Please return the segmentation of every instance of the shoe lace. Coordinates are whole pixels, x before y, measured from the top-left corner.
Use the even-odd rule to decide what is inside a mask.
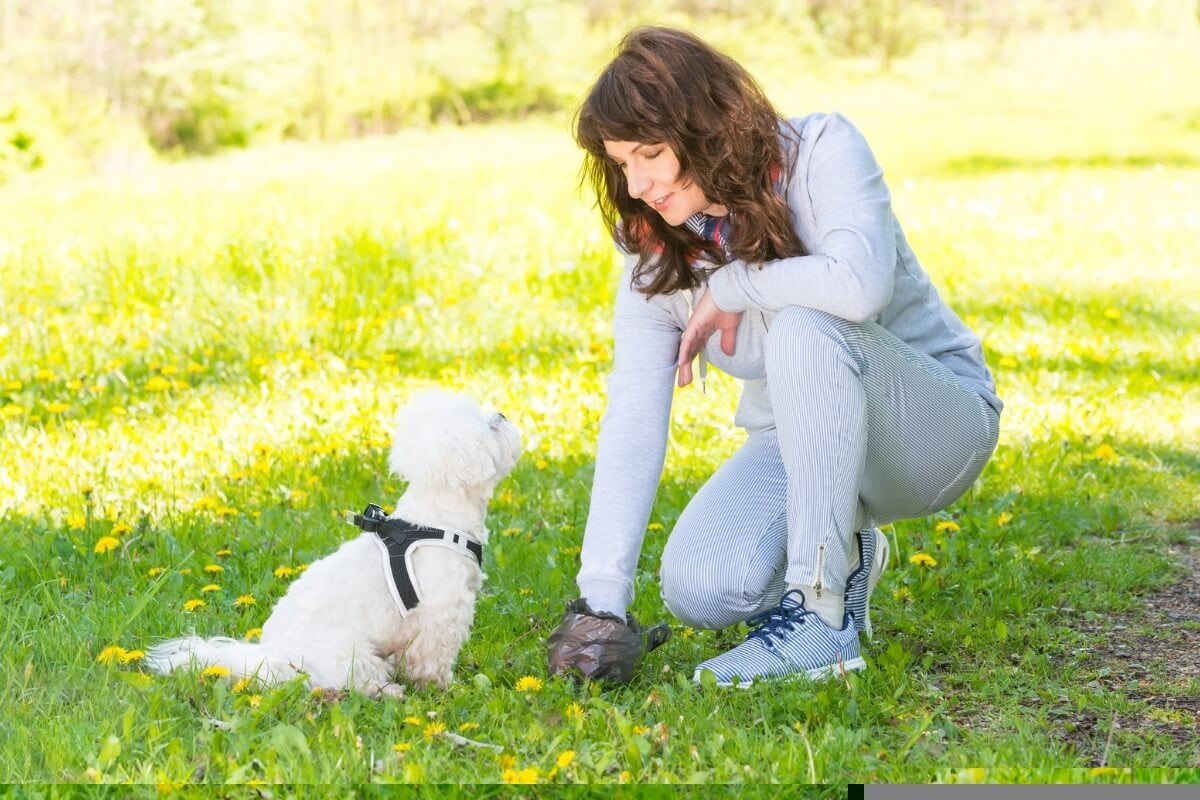
[[[753,628],[747,638],[761,638],[768,647],[773,646],[774,640],[783,641],[785,635],[806,622],[806,618],[809,613],[801,607],[785,608],[782,604],[773,608],[754,616],[747,620],[747,625]]]

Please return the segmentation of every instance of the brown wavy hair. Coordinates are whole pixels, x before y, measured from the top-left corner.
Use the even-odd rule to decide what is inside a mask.
[[[585,152],[580,183],[590,182],[608,232],[623,249],[639,256],[632,280],[645,295],[664,294],[699,286],[701,278],[689,261],[700,258],[719,267],[727,262],[722,249],[683,226],[672,226],[647,204],[630,196],[623,172],[605,151],[604,140],[669,145],[679,162],[681,178],[698,185],[709,202],[723,205],[732,216],[728,243],[733,258],[751,264],[805,253],[791,222],[785,198],[775,191],[771,173],[777,167],[787,172],[792,160],[781,142],[779,125],[785,124],[753,77],[738,63],[689,32],[663,27],[640,27],[630,31],[575,113],[575,140]]]

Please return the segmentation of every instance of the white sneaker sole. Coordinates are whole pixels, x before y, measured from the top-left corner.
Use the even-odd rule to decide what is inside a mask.
[[[890,544],[887,535],[877,528],[878,533],[873,563],[868,578],[868,588],[865,609],[865,631],[868,641],[873,640],[873,626],[871,620],[870,609],[871,597],[880,578],[888,566],[890,551]]]
[[[807,677],[811,680],[821,680],[835,677],[850,672],[864,670],[866,665],[864,660],[860,657],[835,664],[811,669],[807,671]],[[798,679],[799,674],[795,675],[758,679],[745,682],[717,681],[716,687],[747,689],[754,685],[768,682],[772,683]],[[702,669],[697,669],[693,676],[693,682],[699,685]]]

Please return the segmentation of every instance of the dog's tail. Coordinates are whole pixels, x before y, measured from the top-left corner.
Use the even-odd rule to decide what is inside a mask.
[[[192,666],[199,668],[217,667],[229,670],[231,678],[257,678],[268,683],[278,683],[295,677],[299,672],[286,656],[266,646],[225,637],[205,639],[193,636],[168,640],[150,648],[145,659],[146,666],[154,672],[165,675],[178,668]]]

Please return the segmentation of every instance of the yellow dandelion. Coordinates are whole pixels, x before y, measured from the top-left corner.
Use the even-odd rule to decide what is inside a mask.
[[[178,571],[178,574],[186,576],[192,573],[192,568],[183,568]]]
[[[515,765],[515,756],[508,753],[502,753],[499,757],[499,762],[502,770],[511,770]]]
[[[234,683],[231,690],[235,693],[239,693],[243,692],[250,687],[252,682],[250,678],[242,678]]]
[[[290,492],[290,499],[295,502],[302,502],[307,499],[309,495],[307,491],[300,489],[295,489]]]
[[[1122,314],[1121,310],[1117,308],[1113,307],[1108,307],[1104,312],[1104,316],[1109,319],[1115,320],[1121,318]]]
[[[1004,356],[999,360],[999,364],[1002,368],[1011,369],[1018,367],[1018,361],[1014,358],[1010,356]]]
[[[173,375],[178,373],[178,368],[174,365],[163,365],[160,371],[162,375]]]
[[[531,596],[532,590],[526,587],[522,587],[518,589],[518,594],[523,597]]]
[[[232,555],[232,550],[225,548],[216,551],[215,555],[219,557],[226,557]]]
[[[144,388],[150,392],[164,392],[171,388],[171,382],[157,375],[149,379],[146,383]]]
[[[903,586],[893,591],[893,596],[897,601],[904,602],[912,601],[913,597],[911,590],[907,587],[903,587]]]
[[[217,678],[226,678],[231,677],[232,673],[229,668],[222,666],[211,666],[204,669],[199,676],[202,678],[208,678],[212,677]]]
[[[219,574],[224,572],[224,567],[220,565],[214,564],[207,564],[203,569],[204,572],[210,574]]]
[[[247,607],[256,605],[256,600],[253,595],[247,594],[242,594],[234,602],[234,607]]]
[[[122,647],[113,645],[104,648],[97,657],[97,662],[109,665],[114,664],[121,660],[124,655],[128,652]]]
[[[86,515],[79,513],[68,515],[67,522],[68,527],[73,530],[82,530],[86,525]]]
[[[944,520],[938,522],[935,526],[935,531],[940,533],[943,532],[956,532],[962,530],[959,524],[950,520]]]
[[[201,497],[193,503],[193,510],[211,510],[216,508],[219,504],[217,499],[210,497]]]
[[[214,514],[220,518],[232,517],[236,516],[240,513],[238,509],[231,507],[220,507],[215,510]]]
[[[623,770],[620,774],[618,780],[619,783],[624,784],[630,783],[631,775],[628,770]]]
[[[145,652],[141,650],[136,649],[132,650],[128,650],[120,655],[120,659],[121,663],[134,663],[143,660],[145,656]]]
[[[0,414],[6,417],[13,418],[23,415],[25,413],[25,409],[20,405],[13,403],[9,403],[0,410]]]
[[[67,385],[68,388],[73,391],[79,391],[83,389],[84,384],[82,380],[78,379],[74,379],[69,381]]]
[[[997,527],[1002,527],[1011,522],[1014,516],[1011,512],[1005,511],[998,516],[996,522]]]
[[[404,723],[416,726],[420,726],[423,724],[421,718],[414,716],[409,716],[404,719]]]
[[[937,566],[937,561],[929,555],[925,553],[916,553],[910,557],[909,562],[915,565],[926,567],[933,567]]]
[[[1119,460],[1119,456],[1112,446],[1105,444],[1098,447],[1092,454],[1094,458],[1109,464],[1116,464]]]
[[[189,374],[200,374],[207,371],[207,367],[193,361],[187,365],[186,369]]]
[[[518,680],[515,687],[517,691],[526,692],[534,692],[539,691],[544,687],[542,682],[538,677],[526,675]]]
[[[537,469],[541,470],[545,470],[550,464],[544,459],[538,459],[535,463]]]
[[[575,751],[571,750],[566,750],[556,758],[556,765],[558,769],[565,769],[575,760]]]
[[[397,752],[403,753],[409,751],[413,744],[406,742],[398,743],[393,745],[393,749]]]
[[[201,594],[215,592],[220,590],[221,586],[217,584],[208,584],[201,588]]]
[[[47,404],[46,409],[48,413],[55,414],[60,414],[70,410],[70,404],[61,401],[58,401]]]
[[[647,531],[658,531],[664,528],[663,524],[658,522],[652,522],[647,525]]]
[[[504,770],[502,777],[505,784],[535,784],[538,782],[539,774],[537,767],[531,767],[519,770],[511,769]]]
[[[262,698],[261,694],[252,694],[247,697],[248,704],[252,707],[257,707],[261,702]]]
[[[262,633],[262,627],[255,627],[250,629],[245,633],[244,638],[246,640],[261,639]]]
[[[150,568],[147,572],[147,576],[153,578],[158,576],[162,574],[165,570],[164,568],[158,566]]]
[[[479,723],[473,722],[467,722],[458,726],[458,732],[463,733],[480,728]]]
[[[190,612],[207,606],[207,603],[201,599],[188,599],[183,605],[184,611]]]
[[[45,368],[41,368],[34,374],[38,381],[48,381],[55,380],[57,376],[53,371]]]
[[[582,719],[586,716],[586,710],[577,702],[570,703],[565,712],[566,718],[571,720]]]
[[[309,564],[299,564],[295,569],[297,574],[303,573],[305,571],[309,568]]]
[[[119,547],[120,541],[116,538],[112,536],[104,536],[97,541],[94,547],[94,552],[98,554],[105,554]]]
[[[132,526],[124,522],[120,522],[114,525],[110,533],[114,536],[118,536],[123,535],[132,531]]]
[[[10,380],[5,383],[5,390],[13,392],[20,391],[23,387],[22,381],[13,379],[15,380]]]
[[[432,741],[434,737],[442,733],[446,730],[446,725],[438,720],[425,725],[423,732],[423,736],[427,742]]]
[[[647,733],[650,729],[649,727],[641,725],[636,725],[632,728],[635,735],[641,735]]]

